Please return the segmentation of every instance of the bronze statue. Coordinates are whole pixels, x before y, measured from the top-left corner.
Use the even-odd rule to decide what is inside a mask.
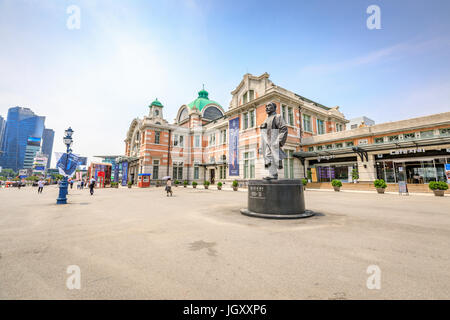
[[[263,178],[268,180],[273,179],[278,179],[278,173],[277,169],[283,169],[283,161],[286,157],[286,155],[282,149],[287,139],[288,131],[286,124],[282,116],[276,113],[276,103],[271,102],[266,105],[266,112],[268,116],[264,122],[260,127],[261,131],[261,135],[262,153],[264,158],[265,166],[269,171],[269,175]]]

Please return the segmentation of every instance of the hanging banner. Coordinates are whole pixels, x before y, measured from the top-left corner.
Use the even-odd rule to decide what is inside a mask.
[[[239,146],[239,117],[229,120],[229,176],[239,176],[239,154],[238,150]]]
[[[114,164],[113,173],[114,171],[113,176],[113,181],[115,182],[119,182],[119,163],[116,163]]]
[[[445,164],[445,171],[447,179],[447,183],[449,183],[450,185],[450,164]]]
[[[122,165],[122,186],[126,186],[127,184],[128,168],[128,162],[123,162]]]
[[[78,165],[78,158],[79,157],[74,154],[70,153],[70,154],[66,153],[62,154],[57,163],[57,167],[59,171],[60,174],[68,177],[72,176],[76,169]]]

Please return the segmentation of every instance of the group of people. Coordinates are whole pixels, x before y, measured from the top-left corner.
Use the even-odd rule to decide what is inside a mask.
[[[78,181],[77,185],[77,189],[82,190],[83,190],[86,185],[88,186],[90,191],[90,195],[94,195],[94,189],[96,184],[96,180],[93,178],[91,178],[88,184],[88,180],[84,180]],[[167,194],[167,198],[169,195],[173,197],[172,186],[172,181],[170,177],[167,180],[165,190]],[[46,182],[42,179],[38,181],[38,194],[42,193],[45,183]],[[71,189],[72,189],[74,181],[72,179],[68,181],[68,183]]]
[[[77,185],[77,189],[83,190],[84,188],[87,184],[90,190],[90,195],[93,195],[94,193],[94,189],[96,184],[96,180],[93,178],[88,182],[88,180],[84,181],[85,180],[78,181]],[[45,183],[46,182],[42,179],[38,181],[38,194],[42,193]],[[71,189],[73,188],[73,184],[74,182],[72,179],[68,181],[68,183]],[[57,183],[59,184],[62,182],[60,181]]]

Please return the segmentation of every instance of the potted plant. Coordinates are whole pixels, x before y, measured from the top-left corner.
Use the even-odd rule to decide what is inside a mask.
[[[312,174],[311,170],[308,170],[307,172],[307,176],[308,182],[312,182]]]
[[[448,188],[448,184],[446,182],[440,181],[433,181],[429,183],[429,188],[434,191],[435,196],[444,196],[445,190],[449,189]]]
[[[193,181],[192,184],[193,188],[196,188],[198,183],[195,181]]]
[[[132,181],[128,181],[127,186],[128,184],[128,188],[131,188],[133,184],[133,182]]]
[[[222,182],[218,182],[217,187],[218,190],[221,190],[222,188],[222,184],[223,186]]]
[[[342,187],[342,182],[340,180],[334,179],[331,183],[334,189],[334,191],[335,191],[339,192],[341,187]]]
[[[118,188],[118,182],[111,182],[111,187],[114,188]]]
[[[302,179],[303,190],[306,190],[306,186],[308,182],[309,181],[305,178]]]
[[[359,174],[357,169],[352,169],[352,173],[351,171],[353,182],[356,183],[357,183],[359,178]]]
[[[205,180],[204,183],[204,188],[207,189],[209,188],[210,182]]]
[[[183,183],[185,189],[187,187],[188,183],[188,182],[186,179]]]
[[[175,182],[174,182],[176,187],[178,187],[179,182],[180,184],[179,180],[175,180]]]
[[[232,187],[234,191],[237,191],[238,189],[238,181],[236,180],[235,179],[232,183]]]
[[[374,181],[374,185],[377,190],[378,193],[380,194],[384,194],[385,190],[385,189],[387,186],[386,182],[382,179],[378,179]]]

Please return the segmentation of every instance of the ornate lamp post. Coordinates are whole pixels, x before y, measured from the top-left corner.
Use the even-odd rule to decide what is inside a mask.
[[[59,195],[57,199],[57,204],[65,204],[67,203],[68,183],[68,176],[64,175],[63,179],[60,184],[59,189]],[[73,142],[72,137],[74,131],[69,127],[65,132],[65,136],[63,139],[64,145],[65,143],[67,148],[66,153],[66,166],[69,159],[69,155],[72,151],[71,147]]]

